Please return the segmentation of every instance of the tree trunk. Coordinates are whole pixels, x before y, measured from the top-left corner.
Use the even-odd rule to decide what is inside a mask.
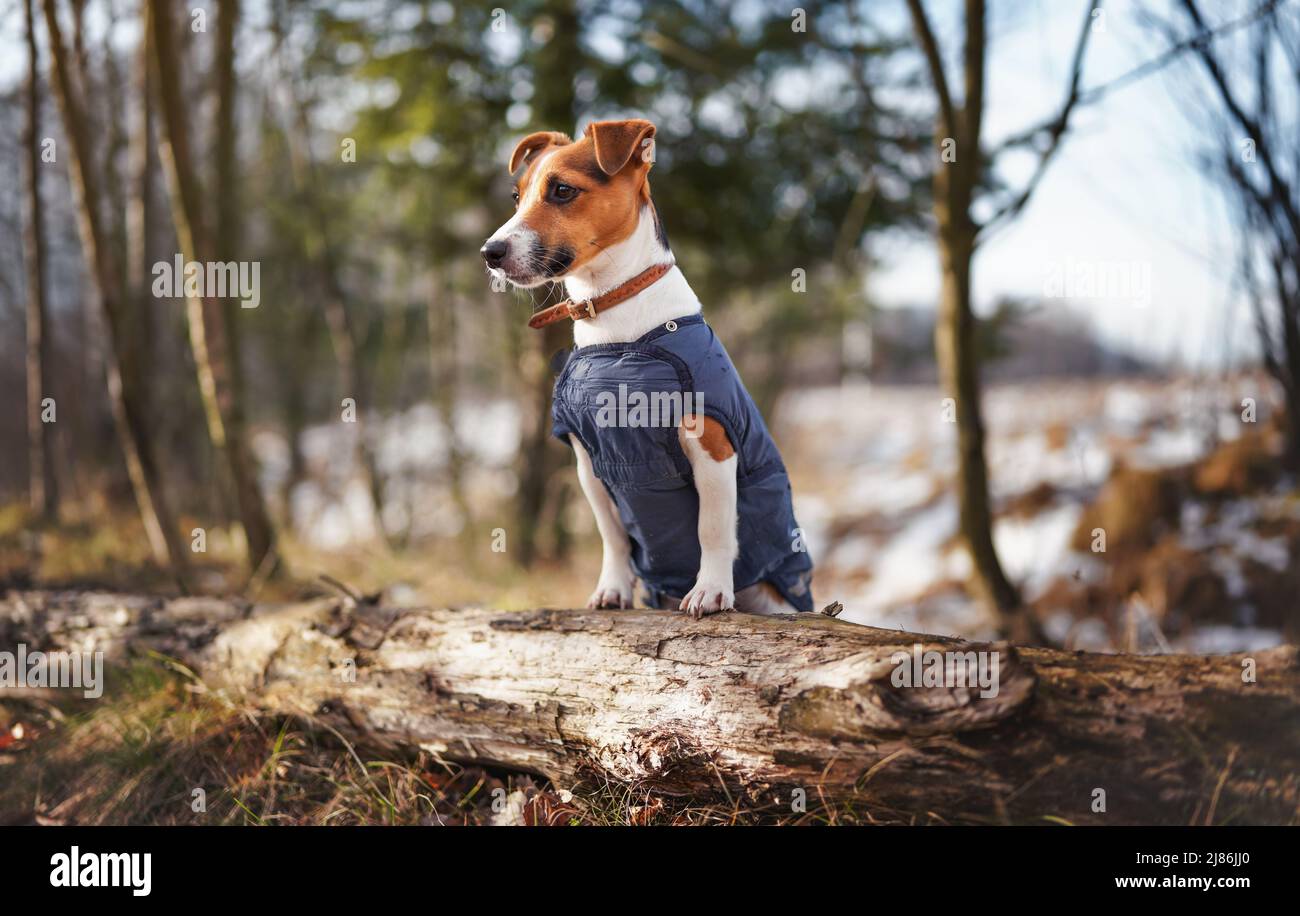
[[[339,390],[342,398],[351,398],[355,404],[353,428],[353,462],[360,473],[369,496],[376,537],[380,543],[388,543],[383,517],[384,491],[375,450],[368,440],[371,419],[377,415],[376,391],[362,353],[362,336],[354,319],[355,308],[351,305],[341,280],[335,245],[329,231],[330,218],[318,195],[316,165],[309,152],[310,133],[305,103],[296,98],[301,138],[294,138],[292,129],[285,130],[285,139],[294,163],[295,187],[300,202],[311,215],[308,233],[317,284],[321,286],[321,303],[331,344],[339,370]],[[341,410],[341,398],[334,409]]]
[[[235,34],[240,11],[238,0],[219,0],[217,7],[217,51],[216,64],[217,110],[215,129],[214,163],[216,208],[216,253],[219,258],[234,258],[238,247],[239,223],[239,191],[236,173],[236,127],[235,118],[236,96],[234,60],[235,56]],[[234,301],[232,297],[226,301],[228,306]]]
[[[548,487],[565,460],[564,448],[551,436],[552,424],[551,408],[554,382],[553,355],[572,345],[572,328],[566,322],[553,324],[544,328],[525,344],[527,356],[524,365],[528,371],[528,389],[518,462],[519,486],[515,511],[517,530],[515,556],[521,566],[530,567],[540,554]]]
[[[855,625],[812,614],[773,618],[725,612],[698,622],[664,611],[531,611],[400,609],[332,600],[258,607],[210,598],[171,600],[89,593],[11,592],[0,604],[0,644],[103,651],[110,662],[134,649],[178,657],[208,684],[271,711],[314,716],[379,749],[427,749],[447,759],[537,772],[568,788],[608,779],[657,793],[703,799],[724,796],[788,810],[792,797],[836,799],[873,812],[957,821],[1118,824],[1293,823],[1300,817],[1300,656],[1291,645],[1240,657],[1099,655],[985,645]],[[917,645],[925,650],[998,652],[997,695],[982,698],[980,689],[896,686],[900,659],[910,661]]]
[[[221,261],[236,261],[240,255],[240,190],[237,172],[235,56],[235,34],[240,13],[239,0],[218,0],[216,21],[217,26],[215,76],[217,99],[214,139],[213,164],[215,208],[214,257]],[[227,366],[232,405],[239,411],[245,403],[244,378],[240,356],[239,320],[241,305],[234,294],[221,300],[227,351]]]
[[[951,403],[957,430],[958,463],[957,490],[960,517],[959,532],[972,561],[973,584],[986,604],[996,613],[1002,633],[1014,642],[1040,644],[1045,641],[1038,624],[1001,567],[993,541],[982,415],[976,328],[971,299],[971,272],[978,228],[969,211],[980,181],[982,163],[981,140],[987,43],[984,0],[966,0],[963,56],[963,103],[959,108],[952,99],[944,73],[942,56],[920,0],[908,0],[917,38],[927,59],[938,100],[937,131],[943,152],[932,181],[942,279],[941,294],[935,329],[935,350],[941,385]]]
[[[150,39],[147,29],[142,32],[131,79],[134,83],[132,89],[138,104],[139,119],[128,142],[129,180],[125,218],[127,292],[133,307],[133,323],[134,351],[152,359],[156,342],[154,332],[155,318],[150,283],[153,228],[152,207],[155,168],[154,143],[153,91],[150,63]],[[141,379],[140,398],[145,417],[154,417],[153,389]],[[148,16],[141,3],[141,22]],[[157,428],[156,422],[150,422],[149,428]]]
[[[1275,279],[1275,293],[1282,332],[1281,370],[1275,374],[1283,390],[1284,430],[1284,445],[1283,464],[1292,474],[1300,474],[1300,287],[1300,282],[1288,282],[1287,272],[1281,257],[1274,257],[1272,266]],[[1295,258],[1300,257],[1300,238],[1283,238],[1278,247],[1285,246],[1291,260],[1291,271],[1297,271]]]
[[[958,462],[957,487],[960,535],[972,559],[973,581],[985,603],[997,612],[1004,634],[1015,642],[1041,644],[1043,636],[1014,586],[1004,574],[993,541],[979,378],[976,323],[971,306],[970,289],[973,231],[951,226],[946,233],[941,231],[939,243],[943,277],[940,303],[935,328],[935,347],[942,388],[953,401],[957,434]]]
[[[207,289],[203,297],[190,298],[187,304],[190,337],[213,448],[225,454],[247,545],[249,565],[255,573],[267,563],[276,563],[274,531],[257,481],[255,464],[246,437],[243,401],[237,388],[234,364],[239,354],[231,349],[226,314],[221,304]],[[217,259],[203,209],[203,197],[190,144],[171,9],[169,3],[150,0],[148,9],[166,142],[161,155],[167,172],[177,234],[185,260],[207,264]]]
[[[105,200],[109,208],[108,231],[112,250],[119,263],[124,266],[120,273],[124,282],[123,301],[127,303],[132,325],[129,343],[135,346],[136,304],[129,288],[130,274],[127,230],[129,181],[122,181],[117,164],[129,147],[128,125],[125,113],[127,104],[127,82],[119,66],[119,58],[113,44],[118,12],[114,4],[108,4],[105,13],[108,19],[102,37],[102,78],[93,96],[88,89],[84,100],[87,108],[105,112],[119,112],[119,116],[106,118],[101,130],[106,136],[101,173],[104,177]],[[149,384],[147,367],[143,363],[153,355],[140,349],[141,357],[134,362],[144,370],[144,377],[138,381],[141,389]],[[89,73],[81,73],[82,86],[90,87],[93,82]]]
[[[41,158],[39,64],[34,13],[31,0],[23,0],[24,22],[29,62],[26,102],[26,119],[27,213],[25,253],[27,286],[26,311],[26,380],[30,508],[46,522],[54,522],[58,511],[58,491],[53,459],[53,427],[42,420],[42,400],[51,394],[52,349],[47,318],[45,275],[45,246],[44,215],[40,192]]]
[[[81,105],[72,82],[69,62],[53,0],[44,0],[44,14],[52,55],[56,92],[72,151],[69,164],[84,255],[97,287],[109,341],[104,360],[111,406],[116,432],[155,562],[170,568],[182,590],[186,589],[187,551],[169,507],[149,441],[144,431],[135,389],[123,381],[133,373],[123,371],[122,360],[128,356],[122,338],[121,288],[117,267],[107,245],[100,215],[103,211],[95,159]]]
[[[467,458],[458,430],[458,405],[460,401],[460,386],[459,343],[457,337],[459,311],[454,282],[445,273],[431,280],[431,289],[425,303],[425,327],[428,343],[430,382],[432,401],[438,417],[446,430],[447,448],[446,484],[465,528],[473,530],[475,524],[475,511],[464,484],[464,474]]]

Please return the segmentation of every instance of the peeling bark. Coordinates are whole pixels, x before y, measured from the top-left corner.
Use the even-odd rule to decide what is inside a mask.
[[[167,599],[90,593],[13,592],[0,601],[0,647],[103,649],[110,660],[146,648],[179,657],[209,684],[269,710],[323,717],[343,732],[380,748],[427,749],[447,759],[533,771],[567,787],[608,778],[657,793],[788,806],[794,788],[804,789],[811,809],[820,798],[928,819],[1030,823],[1056,817],[1074,823],[1293,823],[1300,819],[1300,657],[1293,646],[1253,654],[1256,682],[1246,682],[1242,657],[1104,655],[994,646],[855,625],[816,615],[776,618],[727,613],[696,622],[670,612],[392,608],[330,599],[267,607],[209,598]],[[995,698],[964,688],[894,686],[895,656],[916,646],[943,651],[998,650],[1001,676]],[[1097,789],[1105,791],[1105,812],[1096,811]]]

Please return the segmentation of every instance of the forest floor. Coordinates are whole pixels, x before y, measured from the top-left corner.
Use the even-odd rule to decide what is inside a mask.
[[[995,540],[1005,571],[1039,616],[1049,637],[1064,647],[1094,651],[1222,653],[1266,648],[1298,635],[1294,598],[1300,578],[1300,489],[1279,469],[1280,439],[1272,384],[1246,376],[1219,380],[1129,380],[1117,382],[1051,382],[991,388],[984,401]],[[955,472],[954,425],[945,421],[939,392],[923,389],[862,389],[805,391],[786,397],[777,425],[797,495],[797,513],[818,566],[815,591],[845,604],[844,619],[879,626],[979,639],[995,636],[995,622],[965,587],[970,563],[956,538],[958,510],[950,482]]]
[[[1259,379],[1240,378],[1217,382],[1153,381],[996,388],[988,394],[986,418],[998,547],[1006,566],[1055,639],[1067,647],[1098,651],[1217,652],[1263,648],[1295,637],[1295,596],[1300,585],[1300,501],[1295,484],[1277,472],[1278,435],[1268,416],[1269,394]],[[571,795],[522,775],[456,766],[421,755],[403,759],[358,746],[313,721],[264,714],[214,695],[166,659],[142,658],[113,674],[104,698],[95,702],[33,697],[0,699],[0,823],[329,824],[602,823],[880,823],[888,815],[813,804],[808,814],[678,804],[621,786],[587,786]],[[859,389],[804,391],[787,396],[772,424],[791,471],[800,522],[818,567],[814,587],[819,603],[841,600],[844,620],[979,639],[993,635],[992,623],[964,587],[965,561],[955,539],[956,505],[946,483],[952,472],[951,424],[944,423],[940,397],[931,389]],[[246,593],[257,601],[286,600],[331,593],[321,574],[399,604],[479,605],[513,609],[582,605],[599,569],[599,547],[577,503],[570,558],[521,569],[510,554],[489,550],[492,506],[453,537],[428,538],[398,550],[368,542],[322,545],[310,520],[283,538],[286,571]],[[35,526],[22,506],[0,507],[0,586],[98,588],[174,594],[174,585],[149,560],[140,524],[128,507],[92,497],[67,510],[57,526]],[[245,588],[236,542],[213,529],[196,565],[201,590],[225,594]],[[1259,399],[1257,422],[1241,419],[1244,398]]]
[[[307,718],[270,715],[209,691],[181,666],[165,658],[149,657],[110,672],[103,699],[93,701],[31,696],[0,701],[0,825],[424,825],[590,825],[897,824],[918,822],[913,818],[809,798],[806,813],[746,803],[708,804],[667,797],[621,784],[593,783],[562,789],[526,774],[446,762],[424,752],[405,756],[355,744],[324,723]]]
[[[399,758],[388,751],[351,744],[343,735],[312,719],[270,715],[208,691],[182,667],[162,657],[139,657],[127,668],[110,671],[103,698],[91,701],[54,694],[0,697],[0,824],[473,825],[477,824],[638,825],[905,823],[901,817],[810,800],[808,813],[696,803],[653,795],[625,785],[590,784],[563,791],[529,775],[444,762],[424,753]],[[277,601],[334,593],[316,577],[320,572],[366,591],[387,585],[387,600],[402,602],[438,594],[447,605],[476,604],[511,609],[582,604],[580,583],[593,582],[599,560],[592,555],[571,565],[542,563],[529,572],[461,540],[444,543],[429,554],[356,547],[324,554],[287,539],[284,545],[292,575],[277,576],[262,586],[256,600]],[[95,588],[176,594],[169,577],[150,563],[139,524],[127,508],[113,514],[113,520],[67,518],[53,527],[34,526],[21,506],[0,509],[0,581],[11,587]],[[196,566],[197,577],[212,592],[228,592],[245,575],[221,539]]]

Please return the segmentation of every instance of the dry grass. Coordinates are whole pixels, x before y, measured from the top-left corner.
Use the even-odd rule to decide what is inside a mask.
[[[527,777],[444,764],[423,755],[402,759],[352,746],[322,723],[267,716],[252,709],[232,707],[156,660],[143,660],[113,675],[102,701],[73,703],[6,699],[0,706],[0,823],[177,824],[455,824],[488,822],[512,791],[534,796],[541,790]],[[257,600],[292,600],[323,591],[318,576],[324,572],[367,594],[400,584],[408,588],[402,599],[449,605],[486,603],[505,608],[582,604],[597,569],[545,566],[523,571],[509,557],[463,541],[440,542],[397,553],[377,546],[321,556],[288,539],[284,542],[285,571],[260,587]],[[0,587],[68,587],[176,594],[170,577],[150,561],[141,524],[129,506],[83,518],[70,508],[56,526],[38,525],[22,505],[0,506]],[[242,591],[246,580],[233,539],[209,531],[208,553],[194,557],[197,590],[215,595]],[[615,808],[603,801],[592,808],[604,823]],[[206,810],[194,811],[194,789],[206,792]]]
[[[862,804],[832,802],[809,789],[805,811],[792,811],[789,804],[758,806],[721,786],[713,798],[676,799],[593,775],[577,786],[557,787],[533,775],[452,764],[429,755],[355,746],[324,721],[272,715],[222,699],[165,659],[144,658],[110,674],[103,699],[96,701],[5,699],[0,704],[0,824],[295,825],[474,825],[500,822],[545,825],[768,825],[917,823],[916,818]],[[324,591],[318,577],[323,572],[366,594],[405,586],[394,600],[450,606],[483,604],[506,609],[581,606],[599,568],[595,544],[574,544],[572,563],[519,568],[510,556],[487,551],[484,537],[392,550],[378,546],[320,555],[290,540],[283,543],[287,572],[263,584],[256,600],[291,600]],[[0,507],[0,587],[78,587],[175,594],[170,578],[150,562],[138,520],[128,507],[94,518],[69,517],[52,527],[35,526],[23,506]],[[244,575],[231,539],[209,531],[209,551],[196,563],[201,591],[218,594],[242,591]]]
[[[424,754],[405,760],[356,748],[327,726],[307,720],[265,715],[253,709],[233,706],[158,661],[146,661],[114,674],[103,701],[62,708],[39,702],[8,702],[3,713],[11,735],[16,724],[24,738],[0,753],[0,823],[207,825],[483,824],[492,818],[492,803],[515,789],[510,776],[438,763]]]
[[[327,574],[366,594],[401,585],[418,600],[442,606],[489,605],[509,610],[542,606],[561,607],[583,606],[599,571],[599,551],[594,544],[575,544],[572,561],[561,564],[541,562],[523,570],[509,553],[492,553],[487,535],[422,543],[400,551],[376,543],[328,553],[316,552],[284,534],[281,543],[284,564],[279,574],[250,590],[237,539],[220,530],[208,531],[208,552],[192,556],[194,591],[206,594],[244,594],[258,601],[295,600],[321,593],[320,575]],[[0,505],[0,587],[92,588],[139,593],[176,594],[176,587],[169,574],[152,563],[141,522],[129,506],[82,515],[71,506],[57,525],[38,525],[23,504]]]
[[[912,823],[894,812],[828,802],[811,791],[804,814],[783,806],[754,807],[740,800],[683,801],[594,777],[566,792],[535,776],[452,764],[425,753],[402,755],[353,745],[325,723],[294,717],[272,716],[225,701],[163,659],[153,657],[112,672],[104,698],[98,701],[6,700],[0,707],[0,768],[0,824],[295,825],[481,825],[496,823],[605,826]]]

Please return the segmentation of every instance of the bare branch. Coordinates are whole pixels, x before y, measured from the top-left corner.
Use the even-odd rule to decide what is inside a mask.
[[[1060,145],[1061,140],[1067,131],[1070,118],[1080,99],[1080,86],[1084,61],[1093,27],[1094,13],[1101,8],[1101,0],[1091,0],[1080,31],[1073,56],[1066,98],[1057,116],[1048,126],[1048,143],[1042,150],[1034,172],[1022,192],[980,227],[980,233],[1001,220],[1014,218],[1023,210],[1045,174]]]
[[[1248,245],[1242,245],[1239,255],[1239,273],[1243,289],[1251,308],[1256,330],[1260,343],[1262,357],[1266,370],[1275,378],[1283,378],[1283,372],[1279,355],[1280,349],[1269,327],[1262,288],[1254,268],[1252,253]]]
[[[1131,70],[1105,83],[1080,91],[1077,106],[1084,106],[1096,103],[1115,91],[1157,73],[1177,60],[1186,52],[1250,25],[1272,14],[1282,0],[1265,0],[1259,7],[1237,19],[1228,21],[1211,30],[1200,32],[1172,44],[1157,56],[1135,67]],[[1000,144],[995,153],[1031,144],[1036,138],[1051,127],[1057,121],[1054,117],[1008,138]]]
[[[1277,169],[1270,147],[1265,141],[1262,126],[1258,120],[1247,113],[1233,92],[1223,69],[1208,42],[1202,42],[1196,46],[1197,55],[1217,88],[1222,102],[1232,117],[1249,138],[1254,139],[1257,159],[1264,167],[1269,180],[1270,193],[1285,215],[1294,237],[1300,238],[1300,215],[1291,196],[1291,191]],[[1182,0],[1184,11],[1201,33],[1206,31],[1203,18],[1194,0]]]
[[[907,0],[908,6],[913,23],[914,31],[924,53],[939,104],[941,126],[946,135],[954,136],[958,124],[938,45],[920,0]]]
[[[965,39],[963,51],[964,79],[964,92],[962,106],[963,130],[961,141],[971,153],[961,158],[969,171],[972,187],[978,176],[980,162],[979,149],[984,103],[984,76],[986,45],[985,0],[965,0]]]

